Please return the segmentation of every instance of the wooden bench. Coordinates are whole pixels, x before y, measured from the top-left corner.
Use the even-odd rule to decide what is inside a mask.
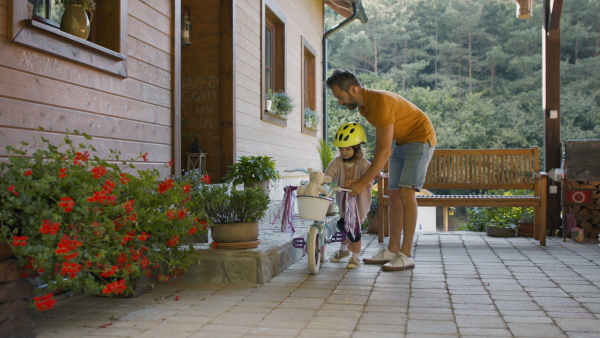
[[[436,149],[430,162],[423,189],[531,189],[534,195],[516,196],[492,195],[416,195],[418,206],[455,207],[534,207],[534,221],[535,227],[534,238],[539,241],[542,246],[546,245],[546,188],[547,174],[540,171],[538,146],[530,149],[464,149],[456,150]],[[378,198],[379,214],[378,241],[383,243],[384,231],[389,226],[388,219],[389,197],[387,193],[388,174],[386,165],[382,177],[378,182]]]

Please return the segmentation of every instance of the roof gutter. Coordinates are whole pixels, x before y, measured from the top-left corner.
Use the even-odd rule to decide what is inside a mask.
[[[322,40],[323,60],[323,82],[326,82],[328,71],[328,59],[327,38],[331,35],[345,26],[357,18],[364,24],[368,21],[366,14],[362,5],[361,0],[352,1],[353,14],[345,20],[324,33]],[[323,89],[323,139],[327,140],[328,121],[327,96],[328,88],[324,84]]]

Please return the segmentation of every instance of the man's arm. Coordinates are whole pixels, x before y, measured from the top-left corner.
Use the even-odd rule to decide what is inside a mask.
[[[376,129],[376,145],[374,157],[370,167],[367,171],[358,181],[351,184],[349,188],[352,190],[351,195],[355,196],[361,193],[371,181],[375,179],[391,156],[392,152],[392,145],[394,128],[392,123],[384,127]]]

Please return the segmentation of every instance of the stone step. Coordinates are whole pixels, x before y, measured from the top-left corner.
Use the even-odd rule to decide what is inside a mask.
[[[193,243],[196,250],[200,255],[200,262],[190,267],[183,277],[183,283],[216,283],[239,284],[263,284],[283,271],[288,267],[299,260],[304,256],[304,250],[292,247],[292,239],[296,237],[306,237],[308,228],[314,221],[295,218],[294,222],[295,232],[293,236],[281,231],[281,222],[272,224],[280,205],[280,200],[271,204],[265,217],[260,222],[259,229],[259,237],[260,243],[256,248],[232,250],[224,249],[210,249],[210,233],[208,243]],[[338,216],[328,216],[325,220],[334,232]]]

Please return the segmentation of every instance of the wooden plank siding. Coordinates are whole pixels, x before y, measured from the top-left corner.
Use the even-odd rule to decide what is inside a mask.
[[[8,38],[8,0],[0,0],[0,160],[6,160],[5,146],[24,140],[35,146],[37,142],[37,127],[44,127],[43,137],[59,141],[65,132],[76,130],[87,133],[93,137],[93,143],[102,155],[107,155],[109,147],[123,151],[122,158],[136,157],[148,151],[149,162],[139,162],[139,167],[156,166],[165,176],[172,174],[172,169],[163,167],[174,156],[173,127],[173,103],[174,33],[173,2],[168,0],[127,0],[127,77],[123,78],[78,63],[10,42]]]
[[[302,40],[303,36],[312,46],[320,46],[323,30],[323,1],[301,1],[267,0],[265,6],[273,6],[286,17],[285,28],[285,66],[286,92],[292,95],[296,108],[288,117],[287,128],[261,120],[262,98],[262,61],[261,42],[263,31],[261,25],[261,0],[237,0],[238,11],[237,22],[237,99],[237,155],[266,155],[274,157],[283,176],[293,180],[299,173],[285,173],[284,170],[300,167],[320,168],[320,162],[316,148],[319,138],[301,133],[302,66],[303,59]],[[317,111],[322,113],[321,88],[322,70],[317,66],[317,89]],[[316,56],[316,61],[319,65],[323,57],[319,47]]]

